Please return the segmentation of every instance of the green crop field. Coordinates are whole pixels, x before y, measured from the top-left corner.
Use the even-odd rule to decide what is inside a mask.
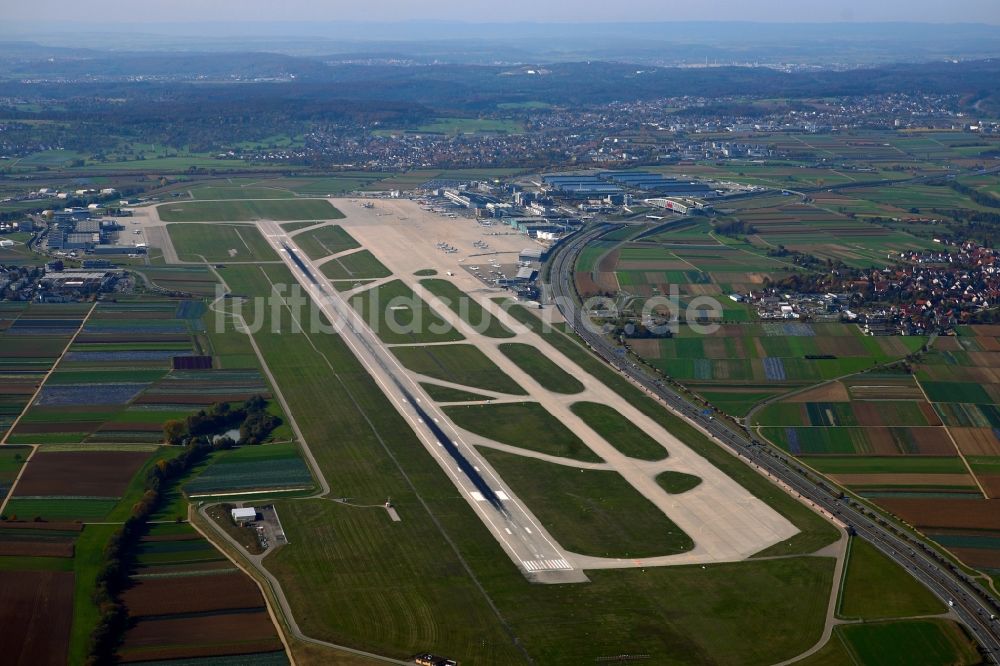
[[[309,488],[313,486],[312,476],[294,444],[275,444],[251,447],[247,446],[221,453],[213,457],[211,464],[193,479],[184,485],[184,491],[190,495],[222,495],[227,493],[266,489]]]
[[[668,453],[666,448],[611,407],[601,404],[589,402],[576,402],[571,407],[572,411],[603,438],[623,454],[633,458],[652,461],[661,460],[667,457]]]
[[[21,468],[31,451],[29,447],[19,447],[5,446],[0,449],[0,504],[9,492]]]
[[[694,547],[694,541],[616,472],[581,469],[555,464],[481,447],[482,454],[507,482],[563,548],[585,555],[614,558],[639,558],[673,554],[688,551]]]
[[[471,298],[449,281],[441,279],[424,279],[419,283],[436,297],[440,298],[445,305],[457,314],[478,333],[493,338],[509,338],[514,337],[514,333],[508,329],[496,318],[482,307],[479,302]]]
[[[914,620],[906,622],[893,622],[842,626],[838,629],[850,655],[860,664],[877,664],[881,666],[910,666],[914,664],[947,664],[960,665],[981,663],[981,659],[971,642],[956,624],[940,620]]]
[[[327,225],[318,228],[305,230],[293,235],[293,242],[313,260],[320,259],[331,255],[361,247],[359,243],[342,227],[338,225]]]
[[[395,347],[391,349],[394,354],[407,369],[437,379],[478,389],[514,395],[527,395],[526,391],[519,386],[476,347],[465,344],[454,345],[412,346]]]
[[[343,214],[331,205],[328,201],[319,199],[265,199],[259,200],[239,199],[220,201],[173,202],[159,205],[156,210],[162,220],[168,222],[235,222],[259,220],[291,221],[298,220],[329,220],[342,218]]]
[[[452,342],[464,339],[463,335],[438,315],[428,303],[415,295],[407,285],[397,279],[351,297],[351,304],[379,337],[386,343],[407,343]]]
[[[903,665],[914,664],[949,664],[955,666],[972,666],[982,662],[960,628],[952,622],[936,620],[901,620],[870,625],[855,625],[850,627],[854,635],[845,634],[845,626],[836,626],[831,638],[821,650],[807,658],[797,662],[795,666],[863,666],[886,663]],[[912,646],[903,644],[897,654],[888,655],[888,661],[884,661],[887,655],[869,653],[859,654],[852,642],[866,647],[883,639],[891,641],[913,637],[918,641]],[[933,651],[924,653],[923,649],[929,639],[936,642]],[[874,658],[874,661],[861,661],[865,658]],[[925,626],[929,622],[936,626]]]
[[[908,572],[865,541],[857,538],[851,538],[849,558],[838,606],[838,615],[847,618],[863,618],[867,620],[897,617],[906,617],[944,613],[946,609],[940,600],[928,589],[914,579]]]
[[[553,392],[565,394],[574,394],[582,392],[585,388],[580,381],[566,372],[534,346],[521,343],[505,343],[498,346],[501,352],[522,370],[533,378],[544,388]]]
[[[330,279],[357,280],[369,278],[382,278],[391,275],[390,271],[367,250],[360,251],[331,259],[322,264],[320,268],[323,274]]]
[[[809,465],[818,471],[827,474],[883,474],[887,473],[906,474],[963,474],[967,470],[959,457],[860,456],[847,457],[839,456],[811,456],[806,459]]]
[[[31,520],[37,517],[51,521],[75,520],[86,521],[101,521],[109,514],[118,502],[118,499],[108,498],[50,497],[44,498],[26,498],[12,497],[8,503],[5,511],[8,516]]]
[[[458,426],[501,443],[560,457],[591,462],[601,462],[600,458],[589,449],[581,440],[540,405],[526,402],[446,407],[444,411]]]
[[[251,225],[237,225],[169,224],[167,228],[174,246],[181,260],[195,262],[204,260],[209,262],[230,261],[277,261],[278,257],[257,229]]]

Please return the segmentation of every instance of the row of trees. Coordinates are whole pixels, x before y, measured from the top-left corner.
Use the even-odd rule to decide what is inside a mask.
[[[102,562],[97,578],[93,599],[100,612],[100,619],[90,638],[87,664],[93,666],[114,663],[114,655],[128,624],[128,614],[119,597],[127,585],[136,550],[142,536],[147,532],[149,519],[161,506],[165,492],[185,474],[213,451],[233,446],[232,440],[222,439],[213,443],[206,437],[197,437],[189,440],[181,454],[170,460],[160,459],[146,474],[144,493],[132,508],[129,517],[108,541],[102,554]]]
[[[165,442],[172,444],[182,444],[196,437],[208,437],[221,434],[238,428],[239,438],[235,443],[242,445],[254,445],[262,443],[274,429],[281,425],[282,419],[266,412],[267,402],[261,395],[253,395],[240,406],[235,408],[227,402],[216,403],[207,410],[203,409],[183,420],[176,419],[168,420],[163,427]]]

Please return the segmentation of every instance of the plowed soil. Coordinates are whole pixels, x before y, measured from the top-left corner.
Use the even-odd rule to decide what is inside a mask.
[[[68,644],[72,618],[74,575],[70,572],[40,571],[0,571],[0,659],[3,663],[18,666],[63,666],[67,661]]]
[[[126,489],[130,480],[151,454],[146,452],[109,451],[83,451],[79,452],[55,452],[38,454],[27,463],[22,477],[15,490],[15,496],[69,496],[120,497]]]

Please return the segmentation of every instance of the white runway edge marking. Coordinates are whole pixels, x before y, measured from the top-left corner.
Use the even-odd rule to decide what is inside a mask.
[[[540,560],[534,561],[526,560],[522,560],[522,565],[529,571],[560,570],[571,570],[572,566],[564,559],[556,559],[554,560]]]

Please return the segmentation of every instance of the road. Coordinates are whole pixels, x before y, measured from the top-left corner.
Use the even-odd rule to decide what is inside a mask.
[[[646,372],[643,367],[616,353],[620,348],[585,324],[573,283],[574,266],[578,255],[587,244],[617,226],[604,224],[582,230],[558,248],[552,261],[549,287],[562,316],[597,355],[691,424],[705,432],[747,462],[758,467],[803,497],[836,516],[890,558],[905,568],[949,605],[952,612],[965,626],[982,647],[990,663],[1000,663],[1000,625],[994,617],[1000,614],[1000,606],[984,587],[964,574],[937,554],[933,545],[914,534],[895,529],[863,505],[831,488],[827,481],[798,466],[796,462],[745,432],[703,413],[660,379]]]
[[[401,414],[409,423],[427,449],[438,462],[515,563],[530,580],[549,583],[581,582],[587,580],[583,571],[575,567],[556,542],[474,448],[466,442],[437,405],[410,376],[384,344],[345,299],[331,288],[314,262],[296,246],[292,237],[275,222],[259,222],[260,231],[286,264],[305,292],[329,320],[339,327],[338,333]]]

